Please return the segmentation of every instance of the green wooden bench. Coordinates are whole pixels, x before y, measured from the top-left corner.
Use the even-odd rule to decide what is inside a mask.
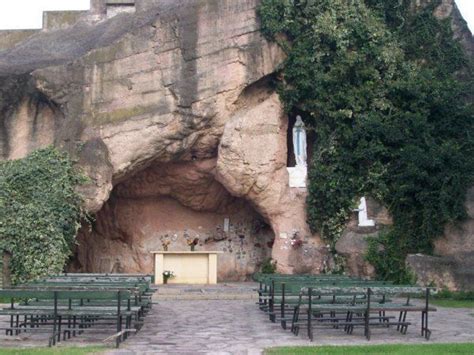
[[[9,289],[0,291],[0,297],[11,299],[10,307],[0,310],[0,315],[10,316],[10,327],[1,328],[11,335],[26,331],[31,332],[36,331],[50,333],[49,346],[54,345],[61,340],[62,332],[64,339],[88,330],[95,331],[110,331],[110,327],[103,328],[113,323],[116,327],[115,339],[117,348],[121,341],[125,339],[130,332],[135,332],[137,328],[131,328],[139,322],[138,316],[140,307],[132,305],[133,295],[129,290],[65,290]],[[96,306],[82,303],[83,300],[103,301],[107,306],[102,305]],[[24,300],[16,304],[15,300]],[[41,305],[34,303],[43,301]],[[125,307],[122,301],[127,301]],[[45,305],[47,301],[51,302]],[[32,299],[33,303],[29,303]]]
[[[122,307],[139,307],[139,311],[138,313],[140,320],[148,313],[151,308],[152,303],[151,296],[143,295],[139,287],[122,286],[106,287],[95,287],[78,285],[44,286],[35,285],[31,287],[25,286],[20,286],[13,288],[16,290],[43,291],[94,291],[98,292],[103,291],[111,291],[115,292],[122,291],[130,291],[131,297],[122,300]],[[83,306],[93,306],[97,307],[110,305],[109,300],[97,299],[77,299],[73,300],[58,300],[58,305],[60,306],[70,302],[74,305]],[[50,300],[40,299],[29,300],[30,305],[42,306],[51,303]]]
[[[48,282],[36,283],[18,286],[14,289],[21,290],[69,291],[128,291],[132,294],[132,299],[122,301],[125,306],[127,302],[132,302],[133,306],[141,306],[140,317],[144,317],[152,308],[152,293],[148,292],[148,287],[146,284],[128,283],[80,283],[58,282],[50,283]],[[103,300],[81,300],[82,303],[87,303],[90,305],[106,305]],[[43,299],[41,302],[45,302]]]
[[[255,278],[259,280],[259,290],[258,288],[259,299],[258,303],[261,310],[268,310],[269,305],[269,301],[274,293],[274,284],[288,283],[297,284],[303,286],[315,282],[333,282],[345,280],[354,280],[363,281],[360,279],[356,279],[343,275],[293,275],[271,274],[261,274]]]
[[[275,284],[273,288],[273,294],[268,311],[271,321],[276,322],[274,321],[280,320],[282,328],[286,329],[287,322],[293,320],[294,307],[301,304],[301,288],[305,286],[300,283],[283,283],[279,284]],[[358,304],[367,302],[365,293],[361,294],[356,294],[349,292],[338,292],[319,295],[318,299],[313,299],[313,304],[350,304],[348,303]],[[387,284],[384,282],[357,282],[358,285],[374,286]],[[334,285],[334,283],[332,282],[327,284],[321,283],[313,287],[324,287],[324,285]],[[377,300],[383,302],[387,301],[385,295],[378,297]],[[338,287],[344,287],[345,283],[341,282]]]
[[[406,321],[407,312],[420,312],[422,318],[421,333],[427,340],[431,337],[431,332],[428,326],[428,313],[437,310],[429,305],[429,297],[430,289],[426,288],[407,286],[382,286],[372,285],[361,287],[354,286],[342,287],[305,287],[301,289],[300,303],[295,307],[291,329],[297,335],[301,325],[305,323],[310,340],[313,340],[313,329],[316,325],[321,326],[343,327],[347,333],[352,333],[354,327],[363,327],[366,338],[370,340],[372,326],[381,326],[385,327],[396,326],[398,331],[405,335],[410,322]],[[349,294],[357,296],[365,295],[365,300],[361,297],[360,302],[340,303],[321,302],[321,297],[332,294],[334,295]],[[410,303],[410,295],[418,295],[423,293],[425,297],[425,305],[419,306]],[[400,303],[391,302],[386,296],[407,295],[407,301]],[[398,312],[400,317],[387,316],[386,312]],[[300,314],[306,315],[301,319]]]
[[[101,278],[105,277],[114,278],[137,278],[144,279],[152,284],[154,283],[154,275],[152,274],[136,273],[138,274],[130,273],[64,273],[60,274],[52,275],[49,277],[56,278],[64,277],[73,278],[82,278],[86,277]]]
[[[283,282],[278,282],[272,279],[268,295],[268,303],[261,306],[261,309],[269,314],[269,317],[272,322],[278,321],[278,315],[281,314],[282,326],[286,329],[286,321],[288,320],[285,316],[285,311],[288,306],[297,302],[302,287],[310,285],[314,287],[330,287],[328,286],[344,287],[364,285],[368,286],[377,286],[390,285],[391,283],[380,281],[367,281],[343,278],[337,279],[316,278],[312,278],[307,280],[294,280]],[[280,310],[278,313],[276,307],[280,303]]]

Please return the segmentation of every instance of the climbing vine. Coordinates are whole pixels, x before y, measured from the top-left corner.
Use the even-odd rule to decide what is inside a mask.
[[[413,11],[410,1],[398,0],[381,1],[371,0],[263,0],[259,8],[263,35],[280,45],[288,55],[281,69],[279,94],[288,112],[295,110],[303,112],[306,126],[315,131],[314,152],[309,171],[308,221],[312,229],[319,232],[333,246],[343,230],[358,197],[369,195],[381,201],[390,211],[395,225],[383,237],[371,244],[368,257],[382,278],[405,281],[407,276],[404,264],[404,256],[410,252],[431,252],[433,240],[442,233],[445,224],[465,218],[464,201],[467,188],[472,185],[474,172],[473,109],[466,97],[466,93],[472,92],[472,77],[469,64],[459,44],[453,38],[449,20],[438,20],[432,14],[437,1],[417,12]],[[456,76],[461,70],[465,80],[461,81]]]
[[[11,161],[0,162],[0,250],[8,251],[12,255],[10,267],[13,283],[23,282],[47,274],[61,272],[71,252],[80,220],[84,215],[81,205],[81,198],[75,191],[75,186],[83,181],[83,177],[76,172],[71,161],[66,154],[60,152],[53,148],[47,148],[34,152],[25,158]]]

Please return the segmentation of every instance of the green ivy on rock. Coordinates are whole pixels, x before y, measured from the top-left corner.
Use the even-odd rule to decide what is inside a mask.
[[[13,283],[28,281],[48,274],[61,272],[70,254],[75,241],[75,237],[84,213],[81,206],[82,201],[80,197],[75,191],[75,186],[84,181],[84,177],[76,172],[68,155],[51,147],[35,151],[24,159],[0,162],[0,250],[8,251],[12,256],[10,265]]]
[[[433,240],[442,233],[445,225],[465,218],[464,200],[467,189],[473,182],[474,169],[473,110],[465,94],[472,91],[472,75],[460,45],[455,41],[448,20],[439,21],[432,14],[434,3],[418,13],[410,13],[410,1],[340,0],[263,0],[259,8],[263,34],[280,45],[288,53],[280,74],[279,95],[288,112],[295,110],[305,113],[303,118],[307,127],[315,132],[314,152],[309,171],[308,221],[313,231],[320,232],[333,248],[360,196],[369,195],[382,202],[389,209],[395,226],[369,248],[369,257],[381,277],[402,282],[407,278],[404,262],[406,254],[412,252],[431,252]],[[460,81],[454,75],[462,69],[470,80]]]

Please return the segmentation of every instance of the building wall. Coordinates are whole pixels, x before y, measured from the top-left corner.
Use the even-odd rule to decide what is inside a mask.
[[[86,15],[89,11],[44,11],[43,14],[43,30],[54,30],[63,29],[71,26],[75,24],[80,18],[82,16]]]
[[[0,51],[8,49],[14,47],[18,43],[39,32],[41,30],[32,29],[27,30],[0,30]]]

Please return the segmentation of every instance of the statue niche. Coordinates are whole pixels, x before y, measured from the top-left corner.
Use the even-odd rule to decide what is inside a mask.
[[[292,134],[293,150],[295,158],[296,166],[294,167],[287,167],[289,175],[289,187],[306,188],[307,168],[307,142],[306,131],[305,126],[300,115],[296,116],[296,121],[292,129]]]

